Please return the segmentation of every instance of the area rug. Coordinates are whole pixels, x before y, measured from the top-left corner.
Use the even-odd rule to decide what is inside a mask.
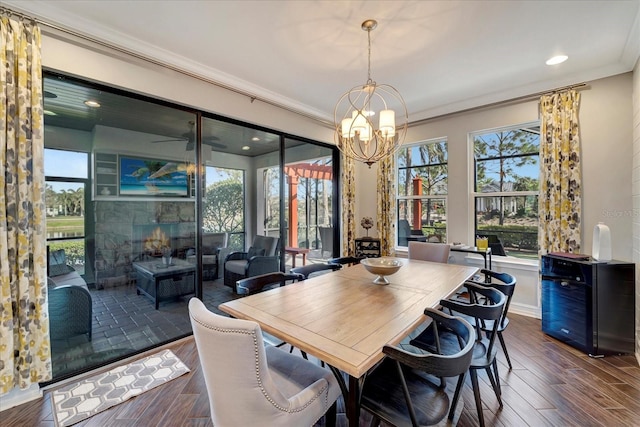
[[[88,378],[76,383],[69,384],[54,391],[52,395],[53,410],[55,415],[54,419],[58,427],[70,426],[129,399],[170,381],[190,371],[185,364],[168,349],[128,364]]]

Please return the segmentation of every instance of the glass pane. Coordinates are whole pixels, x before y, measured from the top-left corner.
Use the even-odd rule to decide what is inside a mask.
[[[228,248],[237,251],[244,251],[245,247],[244,236],[244,222],[245,174],[243,170],[207,166],[205,171],[206,181],[205,192],[203,200],[203,232],[208,233],[228,233]]]
[[[398,158],[398,193],[401,196],[418,195],[443,195],[447,194],[447,179],[448,175],[447,158],[447,143],[443,141],[438,142],[430,142],[403,148],[399,151]]]
[[[288,138],[285,142],[285,165],[284,172],[285,176],[286,233],[285,240],[287,246],[299,248],[311,249],[306,258],[313,258],[326,259],[334,256],[333,247],[333,188],[334,178],[333,173],[332,150],[329,148]],[[289,258],[286,262],[294,262]]]
[[[539,126],[523,128],[488,133],[474,136],[475,174],[475,192],[534,191],[538,190],[539,164]]]
[[[425,199],[421,200],[398,200],[398,246],[407,246],[408,240],[412,240],[410,236],[424,236],[429,241],[446,243],[447,227],[446,199]]]
[[[524,258],[537,258],[538,205],[538,196],[518,196],[516,197],[476,197],[476,234],[492,234],[498,236],[508,255]]]
[[[45,148],[44,165],[45,176],[52,177],[83,178],[88,178],[88,153],[50,149]]]
[[[53,283],[49,290],[51,330],[55,332],[52,342],[52,365],[54,381],[190,334],[191,330],[187,310],[188,296],[194,295],[197,285],[195,263],[196,211],[195,149],[198,117],[194,114],[60,77],[44,76],[44,89],[54,95],[44,99],[45,108],[57,114],[45,116],[45,166],[47,178],[47,226],[50,239],[73,239],[48,241],[50,250],[64,249],[63,261],[91,296],[90,308],[72,300],[64,301],[56,289],[64,284],[65,276],[48,271]],[[81,331],[70,328],[69,313],[80,313],[91,320],[91,326]],[[83,102],[88,99],[98,100],[100,108],[90,109]]]

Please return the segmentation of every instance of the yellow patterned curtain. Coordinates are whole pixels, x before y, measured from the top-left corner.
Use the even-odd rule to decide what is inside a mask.
[[[355,221],[355,161],[341,153],[341,166],[342,220],[342,256],[355,256],[355,234],[356,230]]]
[[[539,220],[539,249],[541,254],[552,252],[564,252],[579,253],[581,248],[581,175],[578,113],[580,96],[574,89],[542,96],[540,102],[541,123],[540,154],[541,172],[540,177]]]
[[[378,164],[377,181],[377,223],[376,225],[381,243],[381,252],[382,256],[391,256],[395,254],[395,226],[396,222],[395,207],[395,155],[390,155],[383,159]]]
[[[41,60],[41,34],[37,24],[9,16],[2,11],[0,21],[0,271],[0,395],[17,387],[24,389],[33,384],[51,379],[51,363],[48,314],[47,309],[45,229],[43,111]]]

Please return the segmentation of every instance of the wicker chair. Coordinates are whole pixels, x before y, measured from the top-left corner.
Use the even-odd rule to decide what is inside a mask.
[[[65,339],[80,335],[86,335],[89,341],[92,339],[92,299],[89,291],[82,287],[71,285],[65,285],[56,287],[49,287],[49,313],[50,335],[51,341]]]

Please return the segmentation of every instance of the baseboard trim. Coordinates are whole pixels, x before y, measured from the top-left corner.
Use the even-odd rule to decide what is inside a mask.
[[[0,412],[20,405],[43,397],[43,393],[38,384],[33,384],[28,388],[23,390],[18,388],[16,388],[5,394],[0,397]]]
[[[533,306],[525,304],[517,303],[512,301],[509,308],[509,312],[516,314],[534,318],[541,319],[541,308],[537,306]]]

